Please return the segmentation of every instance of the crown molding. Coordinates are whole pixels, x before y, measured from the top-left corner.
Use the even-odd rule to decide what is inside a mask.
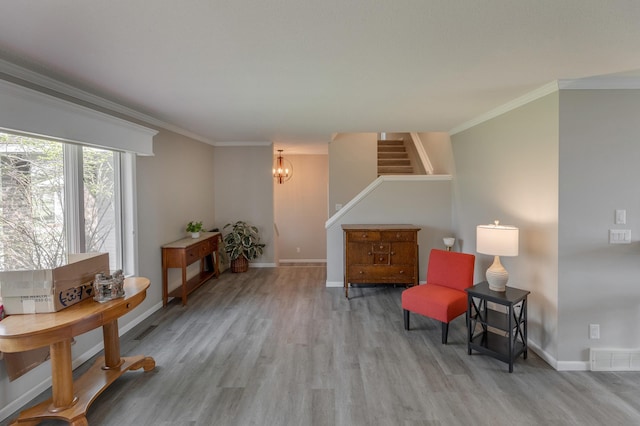
[[[449,132],[450,136],[463,131],[506,113],[535,100],[555,92],[559,90],[558,81],[554,81],[543,86],[498,107],[483,114],[475,118],[461,124],[453,128]]]
[[[629,90],[640,89],[640,77],[626,77],[600,76],[595,77],[578,79],[566,79],[558,81],[559,89],[564,90]]]
[[[212,140],[138,111],[77,88],[47,76],[12,63],[0,58],[0,72],[10,76],[41,87],[79,100],[132,118],[153,126],[159,127],[210,145],[215,144]]]
[[[273,142],[265,141],[231,141],[229,142],[214,142],[210,144],[216,147],[238,147],[259,146],[271,146]]]
[[[640,77],[632,76],[598,76],[593,77],[574,79],[560,79],[545,85],[516,99],[451,129],[448,134],[452,135],[461,132],[526,104],[547,95],[560,90],[635,90],[640,89]]]

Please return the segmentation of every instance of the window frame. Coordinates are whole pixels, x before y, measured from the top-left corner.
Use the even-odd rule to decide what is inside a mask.
[[[114,269],[122,269],[126,276],[133,276],[137,274],[137,247],[136,228],[137,212],[136,203],[135,172],[136,156],[132,153],[120,152],[105,148],[99,148],[109,151],[113,154],[114,191],[113,196],[114,207],[115,249],[115,259],[111,262]],[[2,133],[12,134],[41,140],[49,142],[62,144],[63,152],[64,206],[64,228],[67,254],[86,252],[84,211],[83,148],[92,146],[80,144],[73,144],[61,141],[52,140],[45,137],[26,134],[22,132],[12,132],[1,129]]]

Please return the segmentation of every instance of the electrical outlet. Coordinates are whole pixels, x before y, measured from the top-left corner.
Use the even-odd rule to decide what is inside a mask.
[[[296,250],[297,253],[300,253],[301,250],[300,247],[297,247]]]
[[[631,244],[631,230],[617,229],[609,229],[609,244]]]
[[[590,324],[589,327],[589,338],[592,339],[599,339],[600,337],[600,328],[599,324]]]

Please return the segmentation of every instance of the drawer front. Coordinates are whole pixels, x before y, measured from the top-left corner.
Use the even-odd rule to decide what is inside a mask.
[[[371,244],[371,251],[374,253],[389,253],[390,251],[390,243],[383,241],[379,242],[378,242]]]
[[[374,231],[362,230],[360,231],[346,231],[347,241],[380,241],[381,237],[379,231]]]
[[[347,264],[371,264],[373,261],[373,253],[371,249],[371,244],[358,242],[349,242],[347,248],[347,258],[346,260]]]
[[[381,231],[381,239],[385,241],[416,241],[416,231]]]
[[[211,250],[211,246],[210,241],[206,240],[208,241],[203,241],[202,243],[198,245],[198,251],[200,255],[200,257],[203,257],[208,254]]]
[[[417,256],[417,247],[415,243],[411,242],[395,242],[391,244],[390,252],[392,264],[415,264]]]
[[[387,253],[374,253],[373,256],[373,263],[377,265],[388,265],[389,263],[389,254]]]
[[[193,247],[187,248],[185,252],[185,256],[186,264],[188,265],[194,262],[199,259],[200,259],[199,250],[199,246],[195,246]]]
[[[350,265],[348,268],[348,274],[347,281],[351,283],[394,283],[411,284],[415,282],[414,265],[392,265],[388,266],[374,265]]]

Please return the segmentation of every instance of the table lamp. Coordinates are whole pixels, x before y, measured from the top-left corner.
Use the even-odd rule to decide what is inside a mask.
[[[508,281],[508,273],[502,265],[500,261],[500,256],[518,256],[518,245],[519,231],[517,227],[499,225],[499,221],[496,220],[493,225],[481,225],[477,226],[476,243],[476,249],[478,253],[494,255],[494,262],[488,269],[486,273],[486,277],[490,289],[494,291],[504,292]]]
[[[453,246],[455,243],[455,238],[451,237],[446,237],[442,239],[444,240],[443,241],[447,251],[451,251]]]

